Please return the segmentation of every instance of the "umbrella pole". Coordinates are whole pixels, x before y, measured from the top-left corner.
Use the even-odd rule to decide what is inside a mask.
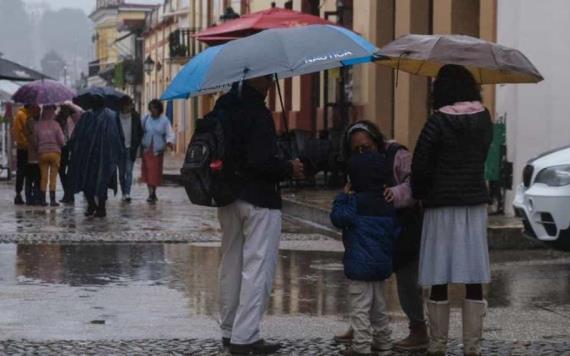
[[[282,115],[281,115],[285,132],[287,134],[289,133],[288,122],[287,122],[285,109],[284,102],[280,86],[279,79],[277,74],[273,75],[275,76],[276,85],[280,102],[280,103],[282,110]]]

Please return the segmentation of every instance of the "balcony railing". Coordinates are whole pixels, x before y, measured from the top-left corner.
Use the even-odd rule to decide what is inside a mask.
[[[169,35],[169,41],[170,59],[185,59],[189,58],[192,54],[191,49],[191,45],[192,39],[190,30],[184,29],[176,30]]]
[[[100,61],[98,60],[93,61],[89,62],[89,67],[88,74],[89,72],[89,77],[92,77],[98,75],[100,71]]]

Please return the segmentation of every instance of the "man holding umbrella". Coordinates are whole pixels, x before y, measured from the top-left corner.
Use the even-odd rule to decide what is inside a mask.
[[[264,343],[260,335],[260,323],[269,300],[277,261],[281,228],[281,199],[278,182],[292,177],[303,178],[303,166],[299,159],[288,161],[277,158],[277,136],[271,112],[266,106],[265,99],[273,82],[270,75],[246,81],[240,85],[234,85],[233,89],[217,101],[214,112],[222,112],[231,117],[231,122],[240,122],[235,142],[244,142],[240,147],[235,147],[235,159],[241,163],[234,186],[237,201],[225,207],[219,208],[218,214],[223,233],[222,248],[222,260],[220,270],[220,303],[224,346],[229,346],[232,354],[258,354],[273,353],[279,349],[280,345]]]

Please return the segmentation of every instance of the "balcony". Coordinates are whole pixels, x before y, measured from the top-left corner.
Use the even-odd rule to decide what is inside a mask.
[[[100,61],[98,60],[93,61],[89,62],[89,69],[88,71],[89,77],[93,77],[98,75],[100,71]]]
[[[176,30],[169,35],[169,45],[170,57],[171,61],[178,62],[176,61],[185,62],[192,56],[191,47],[193,41],[190,30],[184,29]]]

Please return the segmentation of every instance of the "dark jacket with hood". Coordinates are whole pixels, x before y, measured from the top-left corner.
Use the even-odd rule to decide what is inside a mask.
[[[382,190],[385,182],[385,154],[376,152],[353,155],[349,162],[349,175],[354,192],[349,194],[342,193],[335,199],[331,215],[331,221],[337,227],[343,229],[343,242],[345,249],[343,261],[345,276],[351,280],[368,281],[379,281],[387,279],[393,272],[393,257],[394,243],[400,233],[400,229],[396,215],[396,209],[384,199]]]
[[[253,88],[244,83],[240,91],[236,84],[231,91],[219,98],[213,111],[220,115],[224,115],[229,119],[231,127],[231,156],[229,160],[235,167],[236,174],[232,179],[232,185],[237,198],[260,208],[281,209],[282,204],[279,186],[279,182],[292,177],[292,164],[286,160],[278,158],[277,139],[276,130],[271,111],[266,106],[264,96]]]
[[[429,118],[422,131],[415,149],[412,166],[412,189],[415,198],[422,201],[425,207],[464,206],[470,206],[488,203],[488,194],[484,174],[484,165],[492,138],[493,127],[489,112],[481,106],[481,110],[468,111],[438,110]]]

